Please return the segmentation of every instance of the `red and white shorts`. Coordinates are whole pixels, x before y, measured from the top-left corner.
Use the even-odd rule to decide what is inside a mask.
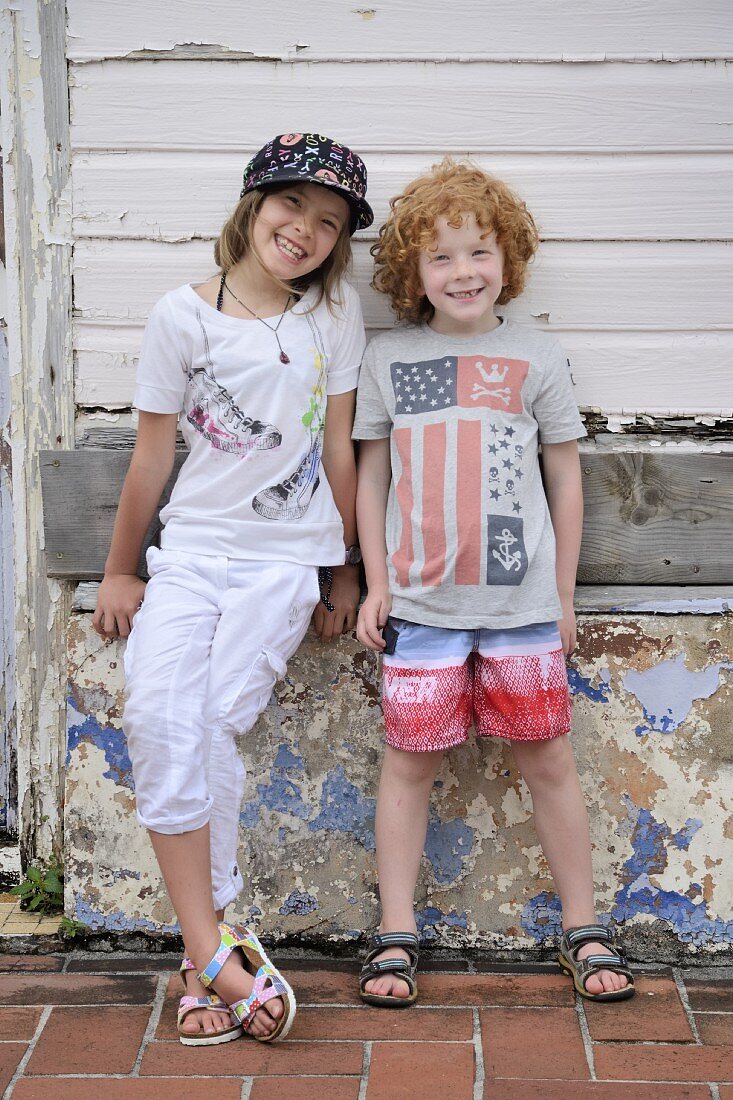
[[[387,646],[383,660],[383,703],[387,745],[406,751],[442,751],[465,741],[472,722],[478,736],[521,741],[547,740],[570,732],[571,714],[567,674],[558,627],[554,622],[501,630],[461,630],[422,625],[390,617],[385,633]]]

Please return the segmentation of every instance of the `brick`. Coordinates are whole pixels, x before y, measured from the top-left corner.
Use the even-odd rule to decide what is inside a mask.
[[[222,1057],[222,1046],[196,1048],[183,1046],[177,1042],[153,1042],[147,1048],[142,1061],[141,1075],[154,1076],[223,1074],[241,1077],[267,1075],[295,1076],[300,1075],[326,1075],[358,1076],[362,1073],[363,1044],[346,1042],[330,1043],[286,1041],[278,1044],[266,1044],[247,1038],[226,1045],[226,1057]]]
[[[710,981],[695,979],[686,979],[684,984],[687,990],[689,1000],[693,1011],[716,1011],[733,1012],[733,980]]]
[[[521,974],[508,973],[462,976],[456,976],[427,974],[419,976],[420,1001],[421,1005],[465,1005],[482,1007],[495,1006],[574,1006],[574,995],[569,979],[559,973]]]
[[[683,1046],[665,1045],[661,1046],[629,1044],[616,1044],[607,1046],[595,1046],[594,1051],[596,1074],[599,1079],[694,1082],[733,1082],[733,1046],[723,1047],[687,1045]]]
[[[316,969],[312,971],[298,971],[285,968],[283,972],[293,986],[298,1004],[335,1004],[362,1005],[358,992],[358,967],[355,965],[345,972],[328,969]]]
[[[279,1100],[358,1100],[360,1081],[355,1078],[314,1077],[308,1078],[299,1078],[267,1077],[269,1078],[255,1078],[249,1100],[273,1100],[274,1095]],[[387,1100],[386,1095],[382,1100]]]
[[[14,973],[0,976],[0,1004],[23,1005],[143,1004],[152,1002],[157,988],[154,976],[137,976],[121,977],[69,974],[46,974],[39,976]]]
[[[115,973],[119,974],[132,973],[165,973],[178,971],[182,957],[181,953],[171,954],[140,955],[132,957],[101,956],[78,958],[70,958],[66,973]]]
[[[149,1018],[149,1009],[138,1007],[108,1007],[76,1008],[54,1008],[45,1026],[25,1071],[26,1075],[49,1074],[88,1074],[93,1073],[124,1074],[132,1072]]]
[[[30,1040],[34,1035],[42,1010],[38,1008],[0,1008],[0,1040],[4,1041],[23,1040]]]
[[[596,1041],[649,1041],[694,1042],[694,1036],[692,1032],[674,982],[668,978],[641,977],[636,980],[637,993],[630,1001],[601,1003],[584,1000],[583,1002],[591,1038]]]
[[[443,1096],[452,1100],[472,1100],[475,1067],[473,1045],[466,1043],[387,1043],[374,1043],[370,1066],[366,1100],[414,1100],[418,1096],[439,1097]]]
[[[486,1078],[588,1080],[590,1075],[577,1016],[574,1009],[562,1008],[544,1009],[534,1008],[482,1009],[480,1016]]]
[[[719,1094],[720,1100],[733,1100],[733,1085],[728,1086],[724,1085],[719,1087]]]
[[[724,1013],[696,1014],[695,1019],[702,1042],[707,1045],[733,1046],[733,1015]]]
[[[393,1011],[365,1006],[361,1008],[307,1008],[299,1010],[290,1037],[296,1039],[349,1039],[363,1041],[391,1040],[402,1041],[471,1041],[473,1036],[473,1017],[470,1009],[449,1008],[440,1010],[416,1008]]]
[[[685,1084],[635,1084],[630,1088],[628,1083],[602,1082],[539,1081],[534,1082],[510,1080],[487,1081],[484,1092],[484,1100],[633,1100],[702,1100],[709,1100],[710,1093],[707,1085]]]
[[[12,1078],[21,1060],[25,1054],[27,1049],[27,1043],[22,1043],[9,1042],[0,1044],[0,1095],[4,1095],[5,1089]]]
[[[149,1080],[95,1077],[91,1079],[20,1079],[14,1090],[12,1100],[97,1100],[101,1097],[107,1097],[111,1100],[213,1100],[241,1100],[242,1082],[231,1078],[211,1077],[198,1080],[189,1077],[172,1079],[156,1080],[154,1087]]]
[[[8,972],[59,972],[63,968],[65,957],[58,955],[34,955],[0,954],[0,974]]]

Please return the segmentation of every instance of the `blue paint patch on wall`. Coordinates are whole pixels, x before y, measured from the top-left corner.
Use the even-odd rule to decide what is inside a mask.
[[[111,779],[117,784],[134,791],[131,761],[128,754],[126,739],[122,731],[111,726],[101,726],[94,716],[80,714],[69,700],[67,708],[67,752],[66,763],[68,768],[71,754],[82,743],[92,744],[103,751],[108,768],[103,777]]]
[[[353,835],[368,850],[375,849],[374,825],[375,799],[365,798],[357,788],[347,780],[343,766],[339,765],[326,775],[323,783],[319,815],[308,825],[309,831],[326,830]]]
[[[288,896],[280,907],[279,912],[284,915],[304,915],[318,910],[318,902],[316,898],[309,894],[298,891],[292,891]]]
[[[665,661],[644,671],[629,670],[622,679],[623,688],[639,698],[648,727],[636,726],[637,735],[651,730],[666,733],[675,731],[686,719],[696,699],[706,699],[713,695],[719,687],[721,670],[733,668],[732,663],[719,663],[697,671],[690,671],[685,664],[684,653],[672,660]]]
[[[526,903],[523,909],[520,923],[525,932],[535,940],[541,942],[551,936],[560,936],[562,932],[561,910],[560,897],[556,894],[547,891],[543,891]]]
[[[158,934],[180,934],[180,929],[178,923],[169,925],[159,926],[145,919],[128,918],[120,911],[104,914],[92,908],[83,897],[75,892],[74,899],[74,919],[83,924],[92,931],[113,931],[124,932],[149,931]]]
[[[435,878],[441,884],[453,883],[461,873],[463,861],[472,851],[475,832],[461,819],[455,819],[445,822],[441,821],[433,811],[428,825],[426,841],[425,853],[432,867]]]
[[[298,771],[304,771],[304,762],[302,757],[298,756],[285,744],[280,744],[277,755],[275,760],[274,767],[281,770],[294,769]]]
[[[621,878],[622,885],[616,897],[612,915],[616,921],[624,921],[642,913],[667,921],[681,941],[698,945],[709,943],[733,943],[733,920],[727,921],[709,914],[707,902],[693,900],[701,895],[699,884],[691,884],[690,892],[692,896],[675,891],[661,889],[653,883],[650,876],[663,872],[668,863],[667,843],[686,851],[692,838],[702,825],[697,819],[689,819],[683,828],[674,834],[665,823],[656,821],[648,810],[635,806],[631,799],[624,796],[632,825],[631,838],[633,853],[624,865]],[[628,831],[619,827],[619,833]]]
[[[571,665],[568,669],[568,679],[571,695],[583,695],[595,702],[607,703],[609,699],[610,687],[610,671],[605,668],[600,671],[599,676],[600,683],[598,687],[593,686],[589,677],[583,677],[576,668]]]
[[[240,812],[239,822],[246,828],[254,828],[258,824],[260,806],[272,811],[291,815],[302,820],[307,820],[312,809],[304,802],[299,788],[293,778],[286,774],[289,771],[304,772],[304,760],[292,752],[288,745],[282,744],[279,748],[274,764],[270,771],[269,783],[257,783],[256,788],[256,797],[245,804]]]
[[[446,914],[436,907],[429,906],[424,909],[416,911],[415,918],[418,933],[423,941],[430,941],[436,939],[438,935],[436,926],[440,925],[467,929],[467,912],[460,913],[452,912]]]

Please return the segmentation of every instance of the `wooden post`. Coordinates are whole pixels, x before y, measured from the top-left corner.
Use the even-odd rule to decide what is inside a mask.
[[[0,8],[0,103],[4,165],[5,222],[7,243],[8,335],[10,362],[10,436],[12,467],[13,527],[17,680],[18,811],[21,854],[24,866],[33,858],[62,852],[61,774],[65,753],[66,631],[72,595],[70,585],[46,579],[38,451],[45,446],[73,446],[73,390],[71,340],[71,228],[69,128],[65,49],[65,4],[50,0],[26,0]]]

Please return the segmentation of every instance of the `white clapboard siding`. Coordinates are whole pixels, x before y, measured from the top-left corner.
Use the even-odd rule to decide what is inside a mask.
[[[477,156],[477,163],[515,187],[532,210],[544,239],[586,240],[733,239],[733,154],[672,154],[661,156],[641,153],[603,156],[504,154]],[[73,165],[74,234],[78,237],[149,238],[173,241],[191,237],[215,237],[238,198],[243,168],[254,149],[192,154],[176,152],[77,153]],[[368,158],[369,198],[375,210],[376,226],[360,235],[373,238],[388,209],[388,199],[453,148],[449,143],[444,149],[412,154],[373,154]]]
[[[547,242],[533,266],[528,288],[520,300],[512,304],[511,311],[519,320],[546,316],[551,326],[700,328],[730,326],[733,285],[733,245],[717,242]],[[144,240],[104,241],[78,241],[75,249],[75,307],[78,315],[91,319],[143,320],[158,297],[173,286],[211,276],[214,272],[212,242],[197,240],[174,244]],[[367,242],[356,242],[354,250],[354,280],[361,293],[366,323],[373,328],[388,325],[391,315],[385,299],[368,288],[373,266]]]
[[[111,61],[76,67],[70,71],[72,143],[75,150],[152,148],[201,150],[255,147],[272,134],[304,127],[336,135],[360,152],[419,151],[437,146],[482,153],[504,149],[528,151],[643,151],[728,150],[733,112],[730,77],[724,62],[661,64],[606,63],[589,65],[476,63],[300,64],[191,61],[172,60],[152,63]]]
[[[199,0],[161,0],[154,4],[141,0],[67,0],[69,59],[78,61],[151,52],[204,53],[225,56],[322,58],[484,56],[500,59],[695,58],[730,56],[733,52],[733,29],[727,0],[702,0],[692,6],[684,0],[620,0],[612,4],[585,0],[452,0],[388,0],[377,5],[353,5],[340,0],[309,0],[305,3],[204,3]]]
[[[733,415],[733,396],[727,382],[733,357],[733,332],[566,331],[560,327],[552,330],[567,351],[571,361],[577,402],[582,409],[603,411],[606,415],[645,413],[658,416],[701,414]],[[137,359],[142,337],[142,324],[127,323],[114,326],[78,320],[75,326],[76,400],[80,407],[126,409],[131,403]]]

